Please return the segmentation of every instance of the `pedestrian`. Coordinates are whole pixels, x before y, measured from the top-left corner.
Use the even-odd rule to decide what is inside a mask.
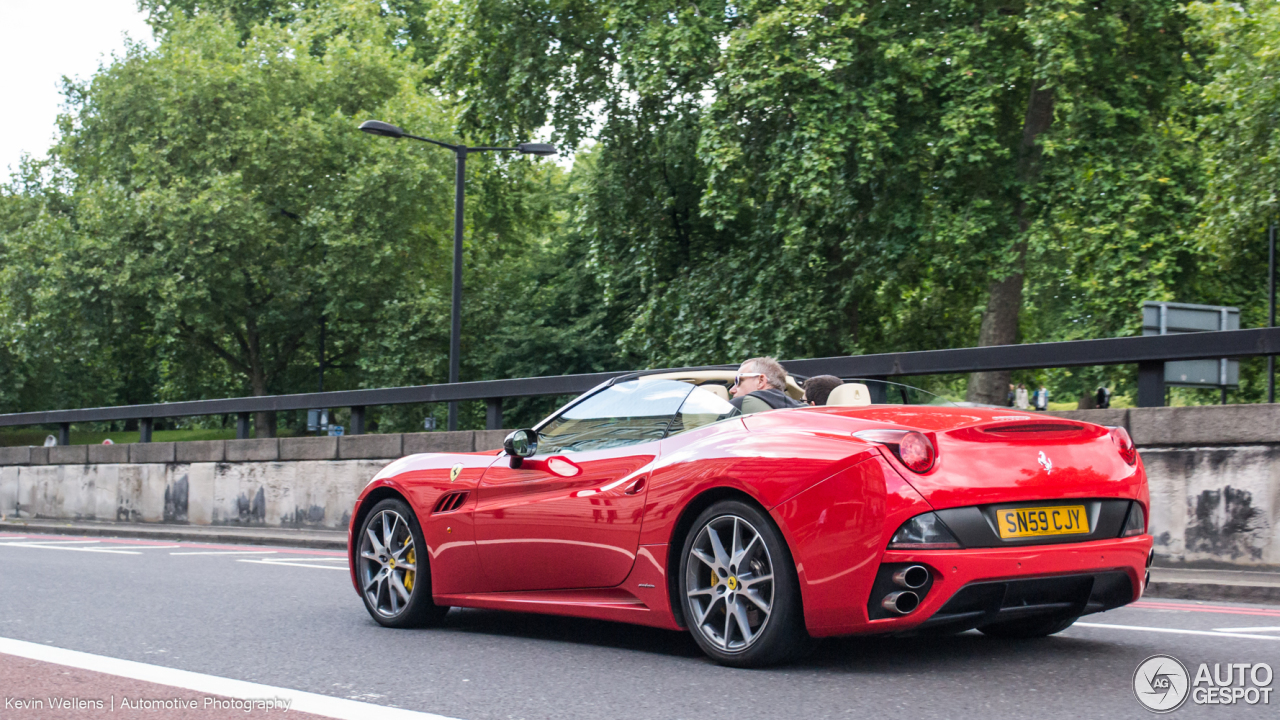
[[[1037,411],[1045,411],[1048,409],[1049,393],[1046,387],[1042,385],[1038,389],[1034,394],[1034,406]]]
[[[1104,386],[1100,386],[1097,390],[1095,398],[1096,400],[1096,407],[1100,409],[1110,408],[1111,391]]]
[[[1021,410],[1029,410],[1030,408],[1028,397],[1028,391],[1025,385],[1020,383],[1016,386],[1015,393],[1014,407]]]
[[[1010,382],[1009,386],[1006,404],[1006,406],[1010,407],[1014,407],[1016,402],[1016,385]]]

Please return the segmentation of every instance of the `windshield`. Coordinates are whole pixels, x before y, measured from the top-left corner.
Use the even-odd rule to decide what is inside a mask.
[[[581,400],[539,428],[538,454],[561,454],[618,447],[661,439],[666,436],[678,410],[695,387],[687,383],[669,380],[642,382],[637,379],[611,385]]]
[[[706,388],[678,380],[650,380],[632,379],[606,386],[575,401],[559,413],[538,426],[538,455],[562,454],[619,447],[657,440],[741,414],[731,404]],[[956,402],[913,386],[876,379],[850,379],[845,382],[866,384],[872,404],[942,405],[957,406]]]
[[[695,387],[681,406],[669,431],[669,435],[673,435],[717,422],[741,414],[739,410],[720,396],[702,387]]]
[[[958,404],[948,399],[913,386],[888,381],[873,379],[846,379],[845,382],[860,383],[867,385],[872,404],[895,404],[918,405],[953,406]]]

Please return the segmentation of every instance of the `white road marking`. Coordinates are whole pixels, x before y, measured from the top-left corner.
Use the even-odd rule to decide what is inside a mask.
[[[1236,632],[1224,632],[1138,626],[1076,622],[1071,627],[1079,627],[1118,630],[1126,630],[1162,633],[1196,635],[1223,638],[1241,638],[1280,641],[1280,637],[1263,635],[1247,634]]]
[[[1225,633],[1245,633],[1268,632],[1280,632],[1280,626],[1267,626],[1265,627],[1237,628],[1218,628],[1214,631]]]
[[[240,699],[260,699],[279,698],[291,701],[290,710],[344,720],[452,720],[444,716],[377,705],[284,688],[270,686],[75,651],[0,637],[0,653],[87,670],[95,672],[225,697]]]
[[[31,543],[38,543],[44,545],[62,545],[85,544],[96,544],[102,542],[99,540],[50,540],[28,539],[18,545],[23,545]]]
[[[0,547],[17,547],[74,551],[116,554],[123,554],[138,555],[143,554],[139,551],[127,550],[121,550],[93,547],[72,547],[65,543],[53,544],[55,543],[40,543],[32,542],[20,543],[0,543]],[[78,541],[81,542],[98,542],[96,541]]]
[[[48,535],[40,536],[0,536],[0,543],[6,543],[12,541],[22,541],[26,543],[37,543],[45,545],[99,544],[103,543],[128,545],[132,547],[147,549],[179,548],[184,546],[180,544],[160,545],[155,545],[126,542],[114,542],[110,540],[92,539],[66,540],[50,539]]]
[[[199,555],[240,555],[249,554],[253,555],[276,554],[277,551],[196,551],[192,552],[171,552],[170,555],[178,556]]]
[[[311,564],[300,562],[290,562],[274,559],[264,559],[260,560],[252,559],[239,559],[238,562],[282,566],[302,567],[316,569],[327,569],[347,571],[349,567],[343,566],[341,567]]]

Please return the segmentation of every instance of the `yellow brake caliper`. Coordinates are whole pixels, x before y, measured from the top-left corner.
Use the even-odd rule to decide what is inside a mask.
[[[412,569],[406,569],[404,584],[407,590],[412,591],[415,577],[415,571]],[[406,559],[410,568],[416,568],[415,548],[411,548],[407,554]]]

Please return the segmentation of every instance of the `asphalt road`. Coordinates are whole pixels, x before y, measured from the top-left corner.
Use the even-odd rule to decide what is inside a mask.
[[[827,640],[803,663],[756,672],[722,668],[707,661],[686,634],[594,621],[472,610],[451,612],[442,628],[406,631],[382,629],[369,618],[350,584],[341,552],[73,538],[0,534],[0,637],[230,678],[470,720],[646,718],[950,718],[1017,719],[1150,717],[1132,695],[1133,674],[1140,661],[1156,653],[1177,656],[1194,675],[1199,663],[1268,663],[1280,673],[1280,606],[1150,600],[1088,619],[1058,636],[1036,641],[1004,641],[972,633],[950,638]],[[1267,705],[1197,706],[1188,701],[1174,717],[1277,718],[1280,696]]]

